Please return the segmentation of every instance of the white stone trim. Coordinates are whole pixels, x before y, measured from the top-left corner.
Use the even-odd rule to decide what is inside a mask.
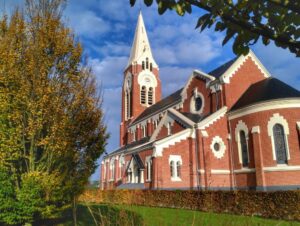
[[[244,168],[235,170],[234,169],[234,173],[238,174],[243,173],[252,173],[256,172],[256,169],[254,168]]]
[[[270,73],[267,70],[255,55],[251,50],[250,50],[248,54],[246,56],[242,55],[228,68],[226,72],[224,72],[222,76],[220,78],[222,82],[229,84],[230,82],[231,77],[237,72],[246,61],[249,58],[253,59],[252,60],[258,68],[263,74],[265,78],[266,78],[270,77]]]
[[[200,129],[204,129],[210,126],[215,122],[224,116],[225,116],[225,115],[227,111],[227,107],[225,106],[223,107],[206,118],[197,124],[198,128]]]
[[[167,113],[165,113],[162,118],[158,124],[151,137],[150,138],[150,142],[154,141],[154,139],[155,141],[161,129],[164,124],[167,117]]]
[[[202,130],[200,131],[202,136],[207,138],[209,136],[207,131],[206,130]]]
[[[212,169],[211,172],[213,174],[230,174],[230,170],[216,169]]]
[[[241,120],[239,120],[236,126],[235,131],[235,140],[237,144],[238,149],[239,163],[242,164],[242,149],[240,141],[240,132],[243,131],[244,131],[246,138],[247,149],[248,161],[249,164],[249,147],[248,143],[249,137],[249,131],[247,125]]]
[[[180,119],[186,123],[191,126],[194,126],[195,123],[191,120],[176,110],[171,108],[167,110],[169,111],[169,112]]]
[[[289,128],[287,120],[282,116],[278,113],[274,113],[272,117],[269,119],[267,128],[268,130],[268,135],[271,139],[272,147],[273,160],[276,160],[276,156],[275,143],[273,133],[273,128],[275,124],[279,124],[283,126],[284,130],[285,136],[287,155],[287,160],[290,160],[289,141],[288,143]]]
[[[297,128],[300,132],[300,122],[296,122],[297,126]]]
[[[230,120],[241,117],[247,115],[263,111],[274,110],[278,109],[293,108],[300,108],[300,98],[286,98],[282,99],[269,101],[266,101],[255,104],[236,110],[232,112],[228,113],[228,117]]]
[[[162,156],[164,147],[165,148],[168,148],[169,146],[186,139],[190,137],[195,138],[195,133],[194,129],[191,129],[189,128],[167,137],[154,143],[154,147],[153,154],[154,157]]]
[[[168,161],[169,161],[169,165],[171,161],[178,162],[179,161],[182,165],[182,159],[180,155],[170,155]]]
[[[272,167],[263,167],[263,170],[266,172],[284,171],[300,171],[300,165],[292,166],[291,166],[284,164],[279,164],[279,165]]]
[[[214,156],[218,159],[220,159],[224,156],[226,148],[225,144],[221,137],[219,136],[215,136],[212,140],[210,147],[212,152],[213,152]],[[220,150],[218,151],[217,152],[214,148],[214,146],[217,142],[220,146]]]
[[[259,126],[256,126],[252,127],[251,133],[253,134],[256,133],[260,134],[260,127]]]

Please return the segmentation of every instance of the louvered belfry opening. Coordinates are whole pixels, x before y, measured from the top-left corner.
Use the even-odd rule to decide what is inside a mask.
[[[146,87],[144,86],[142,86],[141,91],[141,104],[146,104]]]

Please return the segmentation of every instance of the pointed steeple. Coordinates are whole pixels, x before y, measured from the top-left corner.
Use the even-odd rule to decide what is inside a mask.
[[[151,49],[146,30],[144,23],[143,17],[141,11],[140,12],[138,18],[138,20],[135,32],[134,40],[133,42],[129,60],[127,66],[127,67],[134,63],[141,64],[142,60],[143,60],[147,57],[151,61],[153,62],[153,67],[157,67],[157,65],[154,60],[152,54]]]

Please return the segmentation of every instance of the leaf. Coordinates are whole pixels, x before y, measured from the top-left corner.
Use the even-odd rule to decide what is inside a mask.
[[[144,0],[144,1],[146,5],[147,6],[151,6],[153,2],[153,0]]]
[[[268,45],[270,43],[270,39],[265,37],[262,37],[262,40],[264,45]]]
[[[179,4],[176,4],[176,11],[178,15],[183,16],[184,15],[184,11],[183,7]]]
[[[225,37],[222,43],[223,46],[233,37],[236,32],[230,29],[228,29]]]
[[[132,8],[135,4],[136,0],[130,0],[130,4]]]
[[[164,14],[167,9],[167,6],[165,4],[164,5],[162,1],[159,1],[158,6],[158,12],[160,15]]]
[[[209,20],[212,15],[209,13],[208,13],[204,15],[199,18],[195,28],[196,29],[203,25],[205,22],[205,21]]]

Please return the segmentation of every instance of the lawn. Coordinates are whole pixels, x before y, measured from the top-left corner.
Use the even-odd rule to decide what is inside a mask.
[[[139,206],[115,205],[116,206],[100,205],[88,205],[90,206],[81,205],[78,209],[78,225],[83,226],[103,226],[101,225],[110,226],[125,226],[129,225],[133,226],[137,225],[154,226],[160,225],[161,226],[179,226],[183,225],[186,226],[190,225],[213,226],[250,226],[254,225],[261,226],[267,225],[274,226],[300,226],[300,222],[292,222],[275,220],[265,219],[257,217],[250,217],[225,214],[221,214],[207,213],[196,211],[178,209],[162,208],[155,208]],[[70,226],[72,225],[70,212],[66,217],[66,222],[58,225]]]

